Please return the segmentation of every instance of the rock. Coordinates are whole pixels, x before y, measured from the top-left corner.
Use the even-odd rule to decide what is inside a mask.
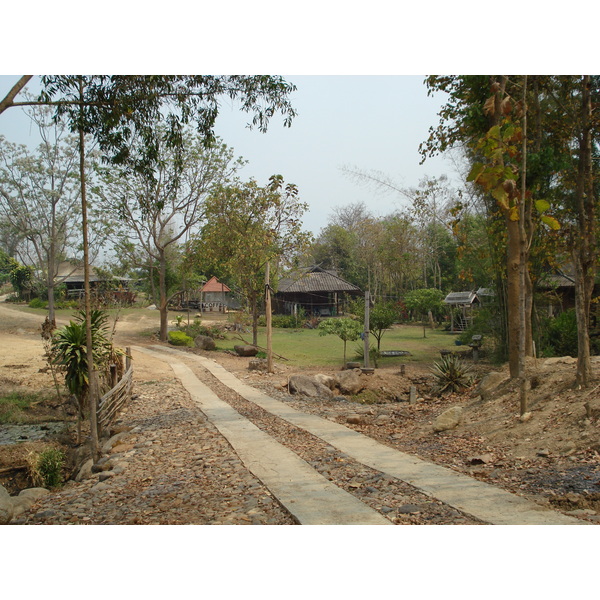
[[[288,384],[289,391],[292,393],[301,394],[310,397],[320,397],[331,398],[333,395],[330,389],[312,377],[304,375],[295,375],[290,377]]]
[[[527,412],[519,416],[519,421],[522,422],[526,422],[532,419],[532,414],[531,412]]]
[[[92,476],[92,467],[95,465],[92,457],[85,462],[79,470],[75,478],[75,481],[79,482]]]
[[[110,450],[111,454],[124,453],[134,449],[134,444],[128,443],[120,443],[116,445]]]
[[[337,388],[339,383],[337,378],[335,377],[323,374],[317,374],[313,376],[315,380],[329,388],[331,391]]]
[[[420,507],[416,505],[412,504],[406,504],[399,507],[398,512],[402,514],[412,514],[420,512]]]
[[[439,415],[433,423],[433,431],[438,432],[454,429],[459,425],[462,419],[463,410],[462,407],[452,407]]]
[[[147,310],[157,310],[157,309],[156,305],[152,304],[147,307]]]
[[[355,395],[362,391],[365,387],[360,378],[361,369],[350,370],[342,371],[337,374],[338,384],[341,393],[348,395]]]
[[[263,371],[267,371],[268,367],[267,360],[265,359],[258,359],[256,358],[249,361],[248,368],[250,370]]]
[[[566,356],[562,357],[552,357],[545,360],[543,364],[543,368],[548,368],[554,366],[558,364],[575,364],[577,361],[577,359],[570,356]]]
[[[355,414],[350,414],[352,415],[348,415],[347,420],[346,418],[347,423],[352,424],[359,424],[363,423],[363,418],[361,415]]]
[[[128,435],[128,432],[123,431],[117,434],[108,439],[103,445],[101,451],[105,454],[109,452],[118,442]]]
[[[550,456],[550,451],[547,449],[543,449],[536,452],[537,456],[544,457],[546,458]]]
[[[234,349],[238,356],[247,357],[252,357],[257,355],[258,350],[255,346],[249,345],[235,345]]]
[[[12,500],[8,492],[4,486],[0,485],[0,525],[8,524],[13,517],[14,513],[14,508]]]
[[[477,392],[484,400],[488,400],[492,392],[503,382],[508,379],[508,376],[504,373],[492,371],[485,376],[478,385]]]
[[[475,465],[488,464],[494,461],[493,455],[488,453],[482,455],[470,457],[467,462],[470,465]]]
[[[23,497],[32,498],[34,502],[50,493],[48,489],[40,487],[30,488],[22,490],[17,497]]]
[[[216,345],[214,339],[208,336],[203,335],[199,335],[194,338],[195,347],[204,350],[211,351],[216,349]]]

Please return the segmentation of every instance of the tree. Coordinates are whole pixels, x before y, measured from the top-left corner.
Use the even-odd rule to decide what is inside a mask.
[[[445,297],[442,291],[436,288],[429,288],[427,289],[421,289],[413,290],[407,293],[404,299],[404,303],[407,309],[415,312],[423,318],[423,329],[424,337],[426,337],[425,319],[428,315],[439,314],[443,309],[442,299]]]
[[[374,336],[377,341],[377,350],[380,351],[381,340],[386,330],[390,328],[399,317],[397,304],[393,302],[378,300],[369,309],[369,332]],[[365,304],[363,298],[352,303],[352,311],[356,314],[363,314]]]
[[[251,125],[266,131],[270,117],[279,111],[284,117],[284,126],[290,126],[295,113],[287,96],[296,88],[277,76],[135,76],[78,75],[74,76],[42,76],[43,91],[37,101],[16,102],[15,98],[31,76],[23,76],[0,103],[0,115],[10,107],[33,105],[50,105],[56,108],[56,118],[67,122],[71,130],[79,134],[79,161],[80,165],[86,329],[86,353],[92,388],[90,392],[90,416],[92,435],[92,454],[97,457],[97,437],[96,414],[97,389],[94,378],[90,292],[90,269],[87,227],[87,213],[88,209],[85,174],[85,133],[90,134],[97,142],[105,161],[123,166],[128,171],[142,171],[151,177],[156,161],[157,134],[154,126],[158,120],[168,124],[164,142],[178,152],[183,150],[182,129],[185,124],[193,122],[208,144],[214,139],[214,126],[219,110],[219,100],[223,97],[240,100],[242,111],[253,114]],[[138,140],[138,148],[132,148],[132,139]]]
[[[348,341],[356,341],[360,336],[362,332],[362,326],[360,322],[350,318],[330,318],[320,322],[318,326],[319,335],[322,336],[330,334],[336,335],[344,342],[343,365],[346,365],[346,347]]]
[[[180,155],[161,142],[157,148],[157,167],[149,178],[145,171],[132,173],[125,178],[119,169],[102,169],[102,184],[95,191],[101,199],[100,204],[122,225],[117,229],[122,241],[116,247],[126,251],[131,240],[140,245],[147,258],[156,262],[159,282],[160,340],[167,341],[169,291],[167,270],[170,252],[196,229],[204,218],[204,202],[217,187],[225,184],[242,164],[241,159],[234,160],[233,151],[218,140],[207,146],[202,138],[191,130],[183,132],[185,152]]]
[[[50,122],[49,108],[37,107],[29,114],[38,127],[42,142],[34,153],[25,146],[10,143],[0,137],[0,214],[17,238],[14,251],[21,261],[34,267],[34,276],[47,291],[49,320],[54,323],[55,286],[61,282],[56,279],[60,262],[76,255],[81,240],[78,220],[80,201],[80,185],[78,173],[78,160],[77,141],[72,137],[67,137],[64,125]],[[100,235],[96,237],[97,246],[103,241]]]
[[[219,263],[223,271],[242,291],[246,297],[253,320],[253,344],[257,345],[258,329],[259,303],[265,288],[265,270],[268,263],[273,263],[272,277],[276,278],[278,268],[293,261],[294,257],[302,252],[310,240],[310,235],[302,230],[300,220],[308,205],[299,201],[297,187],[293,184],[285,184],[281,175],[273,175],[266,186],[260,187],[255,180],[244,182],[238,180],[229,185],[223,186],[206,201],[206,223],[192,251],[198,263]]]

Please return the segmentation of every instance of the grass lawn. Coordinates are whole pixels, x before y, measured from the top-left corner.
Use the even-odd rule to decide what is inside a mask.
[[[288,359],[290,364],[301,366],[325,366],[336,367],[343,365],[343,341],[335,335],[320,336],[316,330],[304,329],[273,329],[273,352],[281,355]],[[439,359],[441,349],[456,349],[454,342],[456,336],[444,331],[427,329],[425,338],[423,338],[423,326],[399,325],[384,333],[381,343],[381,350],[401,350],[410,352],[411,356],[397,357],[386,357],[378,359],[379,366],[416,362],[426,364],[430,364]],[[227,340],[217,340],[217,348],[221,350],[232,350],[235,345],[242,344],[241,340],[231,337]],[[354,360],[356,348],[362,347],[363,341],[347,342],[346,354],[347,360]],[[266,347],[266,336],[264,328],[260,328],[258,342],[260,346]],[[246,341],[251,342],[251,333],[242,335]],[[370,344],[376,346],[376,340],[370,335]]]

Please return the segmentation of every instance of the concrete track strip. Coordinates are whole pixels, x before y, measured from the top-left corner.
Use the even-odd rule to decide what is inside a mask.
[[[386,446],[349,428],[314,415],[298,411],[282,402],[276,400],[256,389],[243,383],[215,361],[194,354],[183,354],[183,357],[198,362],[222,382],[243,397],[284,420],[313,434],[364,465],[406,482],[423,492],[461,511],[490,524],[503,525],[585,525],[585,522],[542,507],[529,500],[507,491]],[[182,355],[181,351],[157,346],[160,351]]]
[[[189,367],[171,356],[144,348],[132,346],[133,350],[151,355],[170,364],[175,374],[206,416],[229,442],[247,468],[266,485],[269,490],[300,524],[333,525],[338,524],[351,525],[393,525],[389,520],[319,474],[296,454],[279,443],[238,413],[198,379]]]

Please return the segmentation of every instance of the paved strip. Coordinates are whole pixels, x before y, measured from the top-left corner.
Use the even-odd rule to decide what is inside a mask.
[[[342,425],[317,416],[299,411],[245,384],[213,360],[193,354],[185,354],[184,357],[198,362],[222,382],[243,397],[282,419],[315,435],[360,463],[410,484],[426,494],[487,523],[497,525],[585,525],[582,521],[542,507],[529,500],[507,491],[386,446],[368,437]],[[160,351],[182,354],[175,350],[160,347]]]
[[[247,468],[266,485],[269,490],[301,525],[393,525],[389,520],[319,474],[293,452],[273,439],[223,401],[208,387],[199,380],[188,366],[165,353],[133,346],[133,350],[151,355],[168,363],[185,388],[206,416],[229,442]]]

